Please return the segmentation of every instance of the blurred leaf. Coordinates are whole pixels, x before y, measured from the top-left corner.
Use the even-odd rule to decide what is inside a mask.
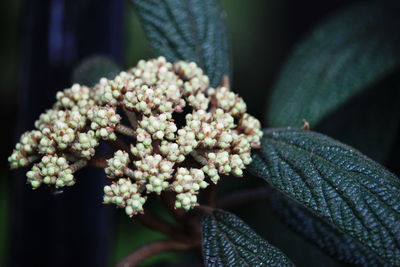
[[[293,266],[289,259],[280,251],[265,241],[258,235],[246,224],[240,219],[234,215],[221,210],[214,210],[212,213],[205,215],[202,221],[203,249],[203,254],[206,266]]]
[[[101,78],[113,79],[120,71],[119,66],[110,59],[106,57],[102,56],[92,56],[82,61],[75,69],[72,76],[72,82],[77,83],[91,87],[98,83]]]
[[[367,249],[348,235],[342,232],[325,221],[315,216],[308,210],[294,201],[280,193],[275,191],[276,192],[271,193],[271,200],[273,208],[283,222],[307,239],[310,240],[326,252],[340,260],[353,264],[365,266],[382,266],[384,263]]]
[[[375,160],[382,163],[393,150],[393,146],[399,128],[400,116],[400,75],[397,73],[386,78],[382,81],[370,88],[365,89],[364,91],[343,104],[340,108],[329,114],[312,129],[325,134],[333,138],[337,139],[358,149],[363,153]]]
[[[230,75],[230,64],[229,49],[227,33],[225,22],[225,15],[218,0],[205,0],[201,1],[191,0],[132,0],[137,10],[138,15],[142,23],[151,46],[157,56],[164,56],[170,61],[184,60],[196,62],[205,72],[208,76],[212,86],[218,86],[221,82],[223,75]]]
[[[314,132],[288,128],[266,130],[262,142],[262,149],[255,154],[250,169],[257,175],[264,179],[274,187],[296,201],[310,209],[314,214],[355,239],[367,249],[385,262],[396,265],[400,265],[400,180],[381,166],[352,148],[323,135]]]
[[[400,30],[399,4],[395,2],[389,3],[382,1],[376,2],[364,2],[346,9],[333,16],[322,24],[300,43],[289,59],[277,81],[268,102],[267,120],[274,127],[300,126],[303,119],[307,120],[313,129],[319,130],[319,124],[324,122],[324,126],[331,125],[329,129],[321,127],[323,132],[343,141],[357,141],[353,145],[374,158],[381,160],[391,144],[392,138],[399,121],[398,110],[400,98],[397,94],[393,100],[393,92],[386,95],[380,91],[382,84],[378,84],[390,74],[397,73],[400,66]],[[364,97],[362,102],[353,99],[372,87],[376,90],[375,96],[379,95],[379,102],[372,104],[374,108],[370,109],[372,100]],[[375,118],[377,109],[384,110],[390,119],[386,124]],[[352,106],[350,111],[336,112],[357,101],[357,106]],[[358,114],[363,114],[363,124],[356,122]],[[341,124],[341,118],[355,123]],[[399,81],[393,85],[398,92]],[[382,140],[381,144],[373,143],[377,139]],[[351,136],[357,131],[357,140]],[[352,115],[338,117],[344,113]],[[343,126],[349,127],[344,131]]]

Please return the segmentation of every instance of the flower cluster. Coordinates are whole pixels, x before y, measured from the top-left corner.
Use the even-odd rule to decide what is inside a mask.
[[[28,181],[32,186],[34,188],[40,187],[41,183],[48,184],[53,184],[57,188],[65,186],[72,186],[75,182],[73,178],[72,171],[65,158],[51,155],[42,157],[41,162],[33,166],[31,170],[27,172]]]
[[[257,119],[246,113],[246,105],[242,98],[225,86],[214,88],[210,87],[208,78],[195,63],[181,61],[174,63],[167,62],[163,57],[146,61],[140,60],[136,67],[120,73],[112,80],[102,78],[92,89],[77,84],[57,94],[57,101],[53,108],[41,115],[35,124],[35,130],[24,133],[9,159],[11,168],[27,166],[38,161],[27,174],[29,183],[35,188],[43,184],[52,184],[58,187],[74,185],[73,172],[93,159],[96,148],[101,140],[106,140],[119,143],[119,148],[107,162],[105,169],[107,176],[113,180],[111,185],[104,188],[104,203],[112,203],[124,209],[129,216],[141,213],[148,194],[154,193],[159,194],[167,190],[176,192],[175,207],[188,210],[198,205],[197,194],[211,183],[217,184],[221,175],[243,176],[243,170],[251,161],[251,149],[259,147],[262,134],[260,123]],[[130,126],[122,125],[126,122],[130,122]]]

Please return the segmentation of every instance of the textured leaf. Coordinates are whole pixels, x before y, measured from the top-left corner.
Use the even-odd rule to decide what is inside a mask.
[[[119,73],[120,69],[117,64],[108,58],[103,56],[92,56],[82,61],[77,67],[74,71],[72,77],[72,83],[79,83],[88,86],[92,86],[99,82],[100,79],[104,77],[105,78],[112,79]]]
[[[137,12],[142,23],[146,34],[152,48],[157,56],[165,56],[169,61],[186,60],[195,62],[205,71],[209,78],[212,86],[220,85],[223,75],[230,75],[230,64],[228,40],[225,22],[225,15],[220,4],[219,0],[132,0],[135,5]]]
[[[273,129],[265,131],[262,143],[262,149],[256,154],[250,168],[255,174],[265,179],[269,184],[306,207],[317,216],[323,219],[334,227],[347,234],[364,246],[372,253],[386,262],[396,265],[400,265],[400,180],[381,166],[352,148],[323,135],[314,132],[287,128],[289,129]]]
[[[393,1],[389,5],[388,1],[365,2],[361,2],[334,15],[318,27],[294,50],[277,81],[268,100],[267,120],[271,126],[276,127],[301,126],[303,118],[307,120],[312,128],[344,141],[355,141],[353,145],[377,159],[381,159],[390,146],[392,138],[400,119],[397,115],[400,104],[400,97],[394,92],[383,92],[380,84],[389,74],[398,73],[400,65],[400,18],[399,14],[400,6],[398,1]],[[379,97],[379,102],[371,103],[371,98],[364,98],[362,103],[358,99],[367,90],[388,95]],[[355,123],[342,124],[343,117],[339,117],[343,112],[336,114],[337,109],[348,108],[350,103],[351,115],[347,117],[347,121],[351,120]],[[387,110],[389,121],[382,125],[381,120],[375,120],[376,109],[383,109]],[[363,125],[356,122],[360,113],[364,116]],[[380,151],[381,145],[373,142],[382,139],[385,149]],[[325,125],[333,125],[327,129],[318,125],[324,121]],[[355,140],[351,138],[354,131],[359,139]],[[398,93],[399,81],[394,88]],[[336,131],[345,127],[347,131]],[[358,105],[353,105],[356,100]]]
[[[366,248],[357,241],[324,220],[315,216],[306,208],[300,205],[296,202],[278,192],[271,193],[271,200],[272,206],[280,219],[290,227],[307,239],[310,240],[330,255],[348,263],[366,266],[383,266],[385,263],[378,258]]]
[[[240,219],[234,215],[221,210],[215,210],[210,214],[205,215],[202,221],[203,250],[203,254],[206,266],[294,266],[284,254],[264,240],[258,235],[246,224]]]

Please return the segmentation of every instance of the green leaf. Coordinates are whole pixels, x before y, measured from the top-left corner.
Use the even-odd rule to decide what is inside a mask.
[[[400,82],[389,84],[382,84],[390,74],[398,73],[400,65],[400,30],[399,2],[376,1],[374,2],[363,2],[341,11],[329,18],[306,37],[294,50],[279,76],[268,100],[267,120],[272,127],[300,126],[303,119],[307,120],[312,128],[355,146],[359,149],[378,160],[382,160],[389,149],[400,120],[399,111],[400,102],[399,89]],[[384,110],[386,117],[389,121],[383,124],[381,119],[376,120],[377,109]],[[369,95],[373,94],[375,98],[366,97],[362,96],[367,90]],[[363,124],[358,123],[360,113],[364,117]],[[373,102],[377,96],[379,101]],[[374,142],[381,139],[382,143]],[[356,133],[357,139],[353,138]]]
[[[280,193],[275,191],[271,193],[270,197],[273,209],[280,219],[291,228],[307,239],[313,242],[323,250],[332,256],[342,261],[352,264],[364,266],[382,266],[385,264],[366,248],[347,234],[339,230],[324,220],[315,216],[306,208]]]
[[[223,75],[230,75],[230,63],[228,39],[224,13],[219,0],[204,0],[200,1],[192,0],[132,0],[137,10],[137,13],[143,25],[146,34],[152,48],[157,56],[164,56],[170,61],[184,60],[196,62],[205,72],[209,77],[212,86],[218,86],[221,82]]]
[[[206,266],[293,266],[289,259],[280,251],[264,240],[258,235],[246,224],[240,219],[234,215],[221,210],[214,210],[212,213],[205,215],[202,221],[203,250],[203,254]]]
[[[254,154],[253,161],[250,168],[254,173],[264,179],[274,187],[302,205],[334,227],[347,234],[357,241],[377,257],[390,264],[400,265],[400,180],[382,166],[350,147],[321,134],[310,131],[289,128],[265,130],[262,142],[262,149]]]
[[[396,73],[375,85],[371,88],[365,90],[345,103],[340,108],[329,114],[314,127],[312,129],[348,144],[356,148],[376,161],[383,163],[393,150],[393,146],[399,131],[400,113],[400,74]]]
[[[72,82],[77,83],[91,87],[98,83],[101,78],[105,78],[112,79],[120,72],[120,67],[110,59],[104,56],[93,56],[83,60],[75,69],[72,76]]]

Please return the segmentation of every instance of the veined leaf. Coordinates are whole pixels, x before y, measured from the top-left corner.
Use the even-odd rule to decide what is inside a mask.
[[[380,165],[352,148],[323,135],[314,132],[287,128],[289,129],[273,129],[265,131],[262,143],[262,148],[259,152],[254,154],[254,158],[250,168],[254,173],[264,179],[274,187],[307,208],[317,216],[323,219],[334,227],[347,234],[364,246],[382,260],[393,265],[400,265],[400,180]]]
[[[400,62],[400,30],[400,18],[399,14],[400,8],[398,1],[383,1],[365,2],[361,2],[334,15],[328,19],[307,36],[295,49],[280,74],[268,100],[267,120],[272,127],[300,127],[304,118],[310,123],[311,128],[350,144],[377,160],[383,160],[390,148],[400,120],[399,112],[400,98],[398,94],[400,82],[381,84],[393,73],[399,74]],[[376,119],[377,109],[386,112],[383,116],[386,120]],[[358,124],[359,114],[363,114],[363,122]],[[370,101],[376,98],[377,102]],[[381,143],[374,142],[379,139]],[[343,118],[343,113],[348,114]],[[370,95],[364,97],[364,93]],[[356,135],[357,139],[351,138]],[[372,94],[374,98],[368,97]]]
[[[399,9],[376,1],[368,4],[362,3],[354,7],[346,9],[342,12],[334,16],[319,27],[306,38],[295,50],[280,76],[270,99],[268,119],[273,126],[298,126],[304,118],[313,125],[354,95],[392,71],[400,65],[400,33],[398,29],[400,24]]]
[[[210,79],[211,86],[215,86],[220,85],[223,75],[230,75],[230,62],[227,32],[225,22],[225,15],[220,4],[219,0],[204,0],[200,1],[192,0],[132,0],[137,10],[137,13],[141,21],[150,44],[157,56],[164,56],[170,61],[184,60],[196,62],[206,73]]]
[[[76,68],[73,73],[72,78],[72,83],[79,83],[88,86],[92,86],[98,83],[101,78],[105,78],[112,79],[119,73],[120,69],[117,64],[110,59],[104,56],[92,56],[82,61]]]
[[[376,257],[366,248],[347,234],[339,230],[324,220],[315,216],[308,209],[280,193],[275,191],[271,193],[270,197],[272,206],[279,218],[291,228],[307,239],[313,242],[324,251],[342,261],[352,264],[364,266],[384,266],[384,262],[380,258]]]
[[[202,221],[203,250],[203,254],[206,266],[293,266],[289,259],[280,251],[264,240],[258,235],[246,224],[240,219],[234,215],[221,210],[215,210],[210,214],[205,215]]]

